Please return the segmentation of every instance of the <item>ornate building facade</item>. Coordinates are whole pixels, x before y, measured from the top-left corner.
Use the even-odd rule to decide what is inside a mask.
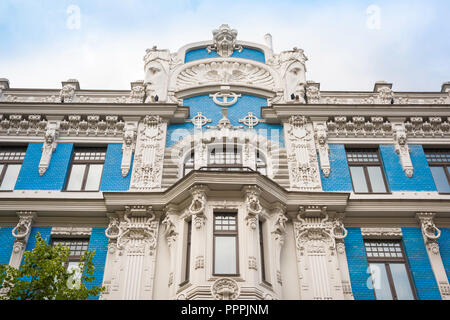
[[[339,300],[349,299],[450,299],[450,83],[444,83],[440,92],[394,92],[391,83],[377,82],[371,92],[321,91],[320,84],[306,79],[306,56],[301,48],[274,54],[269,34],[264,45],[238,40],[236,30],[223,25],[214,31],[212,40],[189,44],[174,53],[154,47],[147,50],[144,59],[145,80],[131,83],[131,90],[83,90],[77,80],[64,81],[61,89],[49,90],[12,88],[7,79],[0,79],[0,263],[19,267],[25,250],[33,249],[38,231],[49,243],[64,243],[71,248],[71,264],[86,249],[95,250],[95,284],[107,287],[98,299],[293,299]]]

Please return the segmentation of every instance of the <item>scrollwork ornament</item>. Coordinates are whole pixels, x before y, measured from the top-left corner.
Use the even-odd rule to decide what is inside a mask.
[[[235,300],[239,297],[240,293],[240,289],[236,281],[232,279],[228,278],[222,278],[215,281],[211,288],[211,290],[213,297],[217,300]]]

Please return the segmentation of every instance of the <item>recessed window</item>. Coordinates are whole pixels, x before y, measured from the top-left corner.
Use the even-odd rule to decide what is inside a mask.
[[[183,169],[183,176],[187,175],[189,172],[193,171],[195,167],[194,164],[194,152],[193,149],[185,159]]]
[[[187,224],[187,231],[186,244],[185,269],[185,273],[184,280],[185,282],[189,281],[190,277],[190,267],[191,261],[190,263],[191,248],[192,228],[192,221],[189,221]]]
[[[377,149],[347,149],[347,156],[353,187],[355,193],[387,193],[387,186],[382,167],[382,163]]]
[[[13,190],[15,186],[21,167],[23,161],[26,153],[26,147],[0,147],[0,191],[6,191]]]
[[[415,300],[415,295],[414,290],[401,242],[392,240],[375,241],[371,240],[369,241],[365,240],[365,247],[371,275],[374,292],[377,300]]]
[[[210,148],[209,153],[208,166],[214,168],[214,167],[222,169],[225,168],[233,172],[233,168],[238,168],[242,167],[242,155],[241,148],[236,144],[224,143],[222,144],[216,145]]]
[[[237,217],[236,213],[214,213],[214,268],[213,273],[216,275],[238,275],[238,236]]]
[[[106,155],[106,148],[76,148],[74,152],[70,173],[66,188],[66,191],[98,191],[100,186],[104,163]]]
[[[240,171],[244,170],[242,156],[242,147],[236,144],[221,144],[219,145],[211,146],[208,151],[208,161],[207,168],[202,168],[212,171]],[[265,155],[257,148],[255,156],[255,164],[256,170],[263,175],[267,175],[267,163]],[[195,153],[193,149],[183,160],[183,177],[195,169]]]
[[[261,221],[259,221],[259,243],[260,247],[261,265],[261,277],[263,282],[269,282],[267,277],[266,274],[266,264],[265,253],[264,234],[264,223]]]
[[[438,191],[441,193],[450,193],[450,149],[431,149],[429,150],[425,150],[426,157],[432,173],[434,181]]]
[[[89,239],[84,238],[84,239],[59,238],[58,238],[52,238],[52,246],[61,245],[65,247],[69,248],[70,252],[69,258],[65,265],[66,268],[69,272],[73,270],[79,270],[79,263],[81,258],[88,249],[89,245]]]

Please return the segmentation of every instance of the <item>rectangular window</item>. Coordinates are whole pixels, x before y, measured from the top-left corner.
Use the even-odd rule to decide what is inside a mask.
[[[377,149],[347,149],[346,153],[352,180],[354,192],[357,193],[387,193],[388,189],[383,171],[381,159]]]
[[[265,282],[269,282],[267,281],[266,272],[266,268],[265,253],[264,240],[264,236],[263,227],[264,225],[262,221],[259,221],[259,238],[260,246],[261,266],[261,273],[262,281]]]
[[[225,137],[223,143],[213,146],[209,151],[208,167],[224,169],[226,168],[227,171],[237,171],[241,170],[242,166],[242,159],[241,148],[238,146],[236,138],[234,142],[227,142]]]
[[[64,265],[69,272],[73,270],[80,270],[79,265],[80,259],[83,255],[88,249],[89,245],[89,239],[85,238],[83,239],[61,238],[52,238],[52,246],[61,245],[69,248],[70,254],[67,263]],[[77,273],[76,276],[80,276],[82,275]]]
[[[373,288],[377,300],[415,300],[416,298],[413,286],[401,242],[392,240],[371,240],[365,242],[365,247],[371,273]]]
[[[189,281],[190,277],[190,260],[191,250],[192,226],[192,221],[189,221],[187,224],[187,230],[186,249],[186,255],[185,282]]]
[[[238,236],[237,217],[236,213],[214,213],[214,265],[213,271],[214,275],[238,275]]]
[[[425,151],[426,157],[432,173],[434,181],[436,185],[437,189],[440,193],[450,193],[450,149],[430,149]]]
[[[10,191],[14,189],[21,167],[23,161],[26,153],[26,147],[0,147],[0,191]]]
[[[104,163],[106,155],[106,148],[75,148],[70,173],[66,188],[66,191],[98,191],[100,186]]]

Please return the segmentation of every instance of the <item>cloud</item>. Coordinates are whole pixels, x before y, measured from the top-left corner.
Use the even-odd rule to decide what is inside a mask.
[[[11,15],[7,21],[1,24],[9,33],[0,33],[0,69],[0,77],[8,77],[13,87],[59,88],[62,80],[77,78],[84,89],[129,89],[131,81],[143,78],[143,56],[146,48],[156,45],[161,48],[168,48],[173,52],[188,43],[212,38],[211,30],[223,23],[228,23],[239,32],[238,39],[262,43],[264,34],[269,32],[273,35],[275,51],[288,50],[295,46],[303,48],[308,56],[308,79],[320,82],[322,90],[372,90],[375,80],[393,81],[395,90],[416,91],[439,91],[441,83],[450,79],[449,42],[443,39],[449,32],[448,15],[450,4],[446,1],[313,1],[229,1],[225,2],[193,0],[182,0],[173,2],[133,0],[121,1],[90,1],[80,0],[51,2],[44,1],[25,8],[27,1],[5,1],[2,5]],[[81,29],[71,31],[66,27],[67,7],[72,4],[77,5],[81,8]],[[367,9],[371,4],[380,7],[380,29],[370,29],[367,25]]]

